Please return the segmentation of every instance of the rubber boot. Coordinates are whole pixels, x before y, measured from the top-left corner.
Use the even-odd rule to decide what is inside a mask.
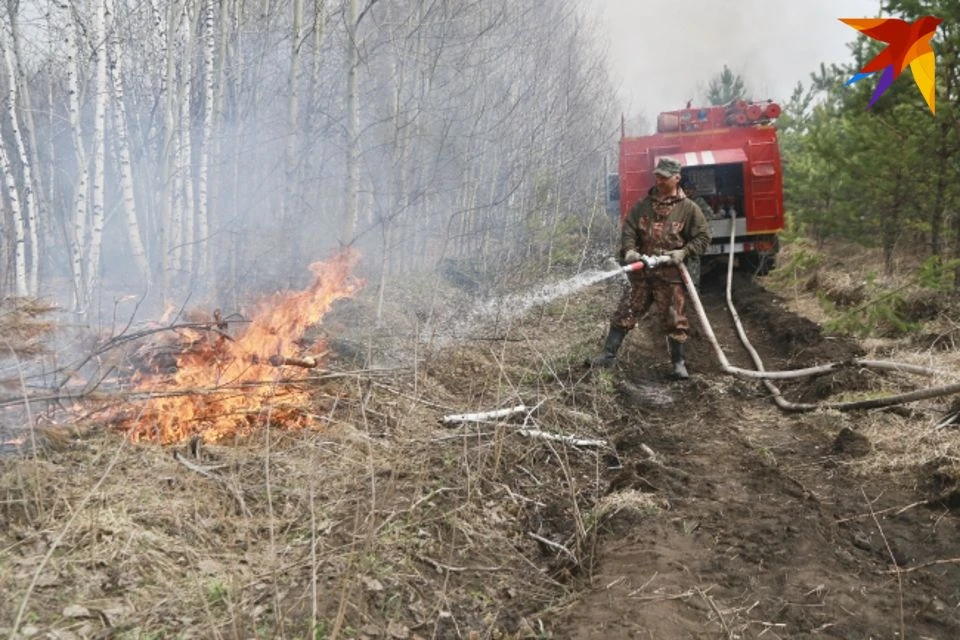
[[[604,348],[604,353],[600,356],[587,361],[587,365],[593,367],[609,367],[613,365],[616,359],[616,355],[620,347],[627,332],[621,327],[611,326],[607,336]]]
[[[669,348],[671,360],[673,367],[673,377],[677,379],[684,380],[688,379],[689,375],[686,368],[684,358],[684,343],[678,342],[668,337]]]

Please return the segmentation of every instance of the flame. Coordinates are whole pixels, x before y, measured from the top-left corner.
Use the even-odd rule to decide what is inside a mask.
[[[136,391],[150,394],[143,411],[135,420],[127,419],[126,426],[130,440],[174,443],[198,436],[209,444],[230,436],[243,436],[269,421],[286,429],[303,427],[309,422],[302,409],[309,398],[307,390],[289,382],[304,378],[309,374],[306,368],[279,366],[291,359],[304,361],[297,345],[308,328],[319,323],[335,300],[352,296],[362,283],[348,276],[359,255],[351,249],[326,262],[317,262],[309,266],[316,278],[305,291],[280,293],[265,299],[258,304],[249,324],[241,335],[232,340],[223,333],[187,330],[183,334],[191,348],[177,355],[175,373],[137,377]],[[321,345],[314,345],[313,351],[322,355]]]

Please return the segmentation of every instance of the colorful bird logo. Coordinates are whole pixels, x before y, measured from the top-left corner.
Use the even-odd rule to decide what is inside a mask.
[[[897,18],[880,18],[868,19],[840,18],[841,21],[872,38],[889,44],[845,84],[851,84],[878,71],[882,74],[867,108],[870,109],[909,64],[914,80],[932,113],[935,114],[935,56],[929,42],[942,19],[927,15],[911,23]]]

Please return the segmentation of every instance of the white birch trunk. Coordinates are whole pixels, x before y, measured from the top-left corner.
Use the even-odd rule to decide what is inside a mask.
[[[181,263],[177,270],[181,277],[187,277],[192,274],[196,249],[195,234],[195,211],[193,195],[192,148],[192,124],[191,107],[194,41],[189,28],[190,22],[187,4],[185,3],[181,14],[177,39],[180,44],[181,56],[180,60],[178,112],[176,129],[179,143],[176,147],[177,198],[179,199],[180,223],[182,227],[180,234],[182,246]]]
[[[61,5],[66,14],[65,42],[67,54],[65,74],[67,78],[68,94],[68,118],[73,139],[77,170],[77,182],[74,194],[71,247],[71,266],[74,294],[73,307],[75,311],[84,311],[88,301],[83,270],[86,252],[88,225],[88,167],[80,115],[79,58],[79,30],[69,4]]]
[[[92,43],[93,59],[95,75],[94,79],[93,162],[93,170],[91,184],[91,220],[86,272],[86,291],[90,298],[98,294],[100,283],[102,238],[105,214],[105,175],[107,91],[106,80],[107,70],[106,66],[105,25],[105,0],[94,0],[93,13]]]
[[[127,236],[134,262],[142,280],[148,289],[152,283],[152,275],[140,228],[139,213],[136,203],[127,120],[123,79],[123,52],[119,38],[119,33],[115,22],[111,22],[108,26],[109,63],[113,101],[112,109],[115,145],[122,197],[122,203],[125,215]],[[106,0],[106,11],[108,16],[114,17],[113,0]]]
[[[39,245],[37,227],[38,220],[32,157],[28,152],[20,124],[21,112],[29,113],[31,109],[21,109],[20,102],[19,88],[23,80],[18,70],[20,66],[15,58],[17,33],[15,15],[11,15],[10,47],[4,42],[6,34],[0,40],[0,44],[9,81],[7,103],[11,133],[15,143],[23,177],[22,190],[24,207],[22,211],[25,234],[23,249],[27,272],[26,290],[28,295],[36,295],[38,283]]]
[[[26,264],[26,237],[25,224],[18,193],[17,180],[6,149],[6,144],[0,136],[0,170],[3,174],[5,187],[13,221],[15,241],[14,252],[14,289],[17,296],[28,296],[28,286]]]
[[[153,30],[157,38],[157,49],[154,58],[158,65],[165,64],[167,57],[168,42],[167,37],[167,24],[162,13],[154,0],[150,0]],[[157,104],[164,104],[168,85],[167,78],[168,74],[164,72],[157,72],[156,79],[158,86],[156,90]],[[157,118],[151,118],[149,130],[145,139],[152,140],[157,138]]]
[[[293,0],[293,15],[291,53],[288,83],[288,128],[285,152],[285,186],[283,195],[282,214],[284,224],[289,221],[292,195],[296,178],[297,159],[297,142],[299,138],[299,77],[300,73],[303,14],[303,0]]]
[[[347,178],[345,189],[346,200],[343,215],[340,241],[342,245],[349,245],[353,239],[358,219],[359,201],[360,160],[359,145],[359,108],[357,75],[359,62],[358,42],[356,42],[357,32],[358,4],[357,0],[347,0],[347,14],[345,18],[347,22],[346,83],[347,100],[346,105],[347,128],[346,153]]]
[[[317,82],[321,77],[323,59],[321,53],[325,32],[326,20],[326,0],[315,0],[314,6],[313,43],[314,54],[312,59],[311,88],[315,91],[317,86]]]
[[[211,271],[210,265],[211,253],[209,244],[210,174],[211,154],[214,126],[214,105],[216,100],[214,79],[215,51],[215,16],[213,0],[207,0],[204,9],[202,36],[203,40],[203,66],[204,106],[201,145],[199,156],[198,179],[197,222],[196,226],[198,244],[197,274],[199,283],[206,285]]]
[[[182,222],[177,204],[176,172],[178,151],[176,117],[179,112],[177,108],[177,92],[175,47],[171,45],[175,38],[179,23],[179,2],[175,0],[170,4],[170,12],[165,31],[166,37],[162,37],[165,63],[165,77],[163,82],[164,126],[164,139],[163,156],[161,160],[161,187],[163,196],[162,223],[165,231],[162,252],[163,259],[164,293],[166,294],[174,284],[174,275],[178,273],[181,265],[182,238],[180,234]]]

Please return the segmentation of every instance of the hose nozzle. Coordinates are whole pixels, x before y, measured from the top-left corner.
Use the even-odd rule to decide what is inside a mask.
[[[634,272],[646,268],[654,268],[672,263],[669,256],[649,256],[643,255],[638,261],[622,266],[621,269],[624,273]]]

